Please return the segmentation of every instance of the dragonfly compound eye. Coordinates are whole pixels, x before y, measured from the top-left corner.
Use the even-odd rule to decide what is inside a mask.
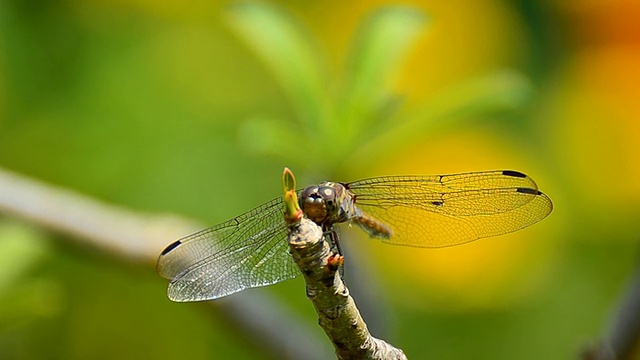
[[[299,204],[306,216],[310,219],[318,224],[320,224],[325,221],[327,215],[327,211],[325,201],[319,187],[314,185],[315,186],[310,186],[304,189],[300,195]]]
[[[334,183],[330,184],[332,185],[321,186],[318,191],[323,200],[325,209],[326,209],[327,217],[334,219],[341,214],[341,195],[342,193],[340,188],[336,188]]]
[[[301,200],[303,200],[303,201],[307,198],[313,195],[318,193],[318,186],[313,185],[305,188],[300,195]]]

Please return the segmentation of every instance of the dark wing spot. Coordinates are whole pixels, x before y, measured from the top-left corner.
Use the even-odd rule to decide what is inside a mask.
[[[174,249],[182,243],[180,242],[182,241],[178,240],[169,245],[162,251],[161,256],[165,255]]]
[[[537,195],[541,195],[542,193],[542,192],[536,189],[526,188],[518,188],[517,187],[516,192],[527,194]]]
[[[523,178],[525,178],[528,176],[520,172],[511,170],[506,170],[502,172],[503,175],[508,176]]]
[[[441,206],[443,205],[443,201],[432,201],[431,204],[435,206]]]

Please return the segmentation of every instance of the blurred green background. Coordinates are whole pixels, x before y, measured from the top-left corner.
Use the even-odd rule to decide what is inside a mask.
[[[640,2],[628,0],[575,2],[485,0],[430,2],[357,1],[245,3],[194,1],[70,1],[0,0],[0,167],[115,204],[146,213],[176,213],[213,225],[280,195],[282,167],[291,166],[300,186],[325,180],[349,181],[371,176],[397,174],[436,174],[510,168],[530,174],[555,203],[551,217],[520,232],[452,248],[436,250],[394,247],[354,236],[348,245],[348,260],[374,287],[380,321],[371,329],[416,359],[570,359],[598,341],[638,260],[640,197]],[[156,275],[153,263],[127,261],[4,214],[0,219],[0,359],[152,359],[272,358],[226,317],[205,304],[173,304],[164,296],[167,282]],[[249,296],[273,295],[330,348],[304,295],[304,284],[298,279],[251,291]]]

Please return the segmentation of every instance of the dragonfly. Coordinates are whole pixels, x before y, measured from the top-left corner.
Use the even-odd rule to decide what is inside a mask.
[[[326,181],[297,191],[300,205],[304,215],[323,228],[324,233],[333,231],[335,223],[355,224],[370,236],[389,244],[425,248],[440,248],[463,244],[482,238],[506,234],[529,226],[548,216],[554,207],[550,198],[540,191],[532,178],[512,169],[444,175],[375,177],[347,183]],[[250,288],[270,285],[298,276],[300,273],[289,252],[283,210],[283,197],[277,197],[234,218],[174,241],[161,252],[157,264],[158,274],[170,280],[167,293],[170,300],[179,302],[213,300]]]

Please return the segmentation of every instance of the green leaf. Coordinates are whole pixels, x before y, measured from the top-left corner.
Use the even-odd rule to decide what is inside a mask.
[[[396,80],[402,65],[411,47],[415,44],[427,21],[426,16],[418,10],[408,7],[384,7],[374,12],[367,18],[358,31],[347,66],[345,76],[347,80],[342,103],[340,107],[339,118],[347,122],[350,127],[346,130],[352,134],[359,132],[364,125],[373,118],[378,111],[388,103],[391,96],[391,87]]]
[[[316,133],[329,116],[330,107],[327,91],[325,68],[321,60],[325,58],[317,51],[318,47],[307,30],[300,25],[292,17],[276,7],[260,3],[242,3],[230,7],[228,13],[229,22],[232,28],[250,47],[262,61],[264,61],[288,96],[297,112],[304,129],[309,133]]]
[[[399,118],[394,119],[393,123],[389,122],[378,129],[378,136],[363,146],[359,147],[357,153],[353,155],[352,162],[358,159],[373,158],[385,149],[396,148],[416,141],[445,127],[458,126],[465,122],[475,120],[479,117],[512,111],[522,107],[532,99],[534,92],[533,86],[525,77],[518,73],[510,71],[504,71],[495,73],[455,86],[436,95],[413,111],[409,111]]]
[[[470,117],[515,110],[523,106],[533,98],[534,90],[529,80],[519,73],[505,70],[467,81],[446,90],[434,96],[430,101],[419,108],[410,115],[416,125],[420,124],[427,126],[437,120],[459,121]]]

